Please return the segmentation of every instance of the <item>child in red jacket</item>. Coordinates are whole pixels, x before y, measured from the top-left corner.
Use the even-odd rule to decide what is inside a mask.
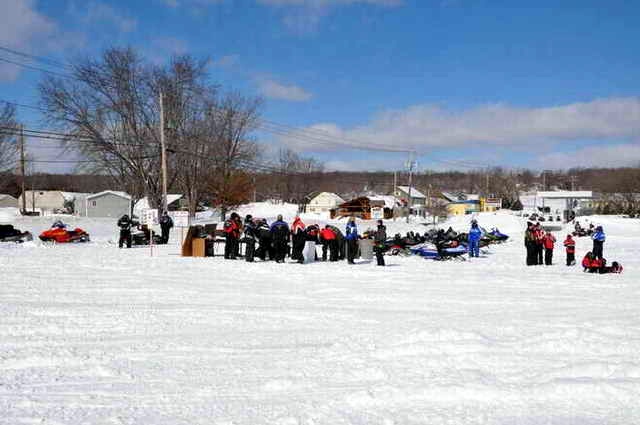
[[[563,244],[564,244],[566,251],[566,264],[567,266],[571,266],[576,264],[575,259],[575,240],[573,239],[571,234],[568,234]]]
[[[554,245],[556,241],[555,237],[554,237],[550,231],[547,231],[545,235],[543,236],[542,241],[543,246],[545,251],[545,265],[549,266],[552,265],[552,261]]]

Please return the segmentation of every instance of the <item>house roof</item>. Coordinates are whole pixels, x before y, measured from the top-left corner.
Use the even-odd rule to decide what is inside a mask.
[[[336,199],[339,203],[343,203],[344,201],[345,200],[335,193],[331,192],[321,191],[316,191],[309,193],[305,198],[305,199],[308,203],[320,195],[325,193],[330,195]]]
[[[368,196],[368,198],[372,201],[380,201],[384,202],[384,207],[387,208],[392,209],[396,206],[400,206],[401,205],[397,199],[396,197],[387,195],[375,195],[373,196]],[[413,190],[412,193],[413,195]]]
[[[149,204],[148,199],[145,197],[137,201],[134,207],[135,210],[142,210],[147,209],[149,208]],[[183,195],[179,194],[167,194],[167,204],[169,205],[183,197]]]
[[[92,194],[86,197],[87,200],[96,198],[109,194],[123,198],[129,200],[131,200],[131,196],[124,192],[119,191],[115,191],[107,190],[98,193]]]
[[[412,185],[411,190],[411,197],[415,199],[416,198],[422,198],[426,199],[426,196],[421,192],[414,187]],[[397,188],[406,193],[409,194],[409,186],[397,186]]]
[[[442,196],[446,199],[451,202],[472,201],[476,202],[480,200],[480,195],[476,194],[467,194],[463,192],[451,193],[453,192],[446,192],[442,191]]]
[[[17,201],[17,199],[11,195],[7,194],[0,194],[0,200],[7,199],[12,199]]]

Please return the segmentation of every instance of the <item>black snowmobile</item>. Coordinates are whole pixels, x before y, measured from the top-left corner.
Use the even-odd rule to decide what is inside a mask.
[[[27,231],[23,232],[19,230],[14,228],[13,225],[0,225],[0,242],[10,242],[21,243],[34,240],[31,233]]]

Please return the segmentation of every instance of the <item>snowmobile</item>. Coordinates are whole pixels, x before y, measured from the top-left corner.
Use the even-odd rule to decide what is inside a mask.
[[[44,242],[69,243],[76,243],[89,242],[90,240],[89,234],[81,228],[76,228],[68,231],[65,225],[58,225],[54,222],[54,227],[48,230],[43,231],[39,236],[40,240]]]
[[[450,260],[454,259],[456,260],[463,261],[466,259],[462,256],[468,252],[467,248],[462,244],[443,244],[439,250],[434,244],[426,243],[421,245],[411,248],[411,252],[427,259],[440,260]]]
[[[509,236],[500,232],[497,228],[494,228],[489,232],[487,234],[494,242],[499,243],[503,242],[509,239]]]
[[[22,232],[19,230],[14,228],[13,225],[0,225],[0,242],[13,242],[20,243],[34,240],[33,239],[33,235],[28,231]]]
[[[138,226],[137,230],[131,234],[132,241],[132,245],[149,245],[151,238],[151,232],[146,225]],[[153,235],[153,244],[158,245],[163,244],[162,236],[154,232]]]

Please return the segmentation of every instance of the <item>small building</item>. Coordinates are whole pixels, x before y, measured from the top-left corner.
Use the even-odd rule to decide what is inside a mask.
[[[87,196],[84,215],[88,217],[108,217],[117,218],[122,216],[122,215],[131,213],[131,197],[127,194],[123,192],[113,191],[108,190],[102,192]]]
[[[421,192],[414,187],[409,188],[409,186],[397,186],[394,196],[402,201],[405,205],[409,205],[413,208],[419,207],[417,208],[423,207],[426,203],[427,197]],[[411,202],[409,202],[409,191],[411,198]]]
[[[442,197],[448,202],[447,207],[449,214],[454,215],[462,215],[475,213],[481,211],[480,204],[480,196],[476,194],[466,194],[461,192],[459,193],[442,192]]]
[[[168,210],[172,211],[185,209],[186,205],[183,201],[183,195],[179,194],[167,194],[167,198]],[[133,209],[134,214],[140,216],[144,210],[150,209],[150,204],[146,196],[136,202]]]
[[[497,198],[481,197],[480,200],[480,208],[482,212],[494,212],[502,208],[502,198]]]
[[[0,208],[8,208],[6,207],[14,208],[18,208],[19,206],[18,199],[8,194],[0,194]]]
[[[356,198],[338,205],[335,209],[331,210],[331,218],[336,218],[354,216],[365,220],[378,219],[390,219],[394,217],[394,211],[400,204],[394,196],[388,196],[370,195]]]
[[[339,205],[345,202],[341,197],[334,193],[328,192],[313,192],[305,197],[304,207],[303,212],[320,214],[324,213],[328,213]]]
[[[561,216],[564,221],[568,221],[572,220],[580,209],[581,204],[586,201],[590,201],[594,198],[592,191],[540,191],[535,194],[534,205],[537,210],[544,214],[549,214],[555,216]]]
[[[18,203],[19,205],[23,205],[22,201],[24,196],[27,211],[39,212],[43,215],[62,213],[67,213],[68,211],[67,196],[65,196],[65,192],[57,190],[28,190],[19,196]]]

